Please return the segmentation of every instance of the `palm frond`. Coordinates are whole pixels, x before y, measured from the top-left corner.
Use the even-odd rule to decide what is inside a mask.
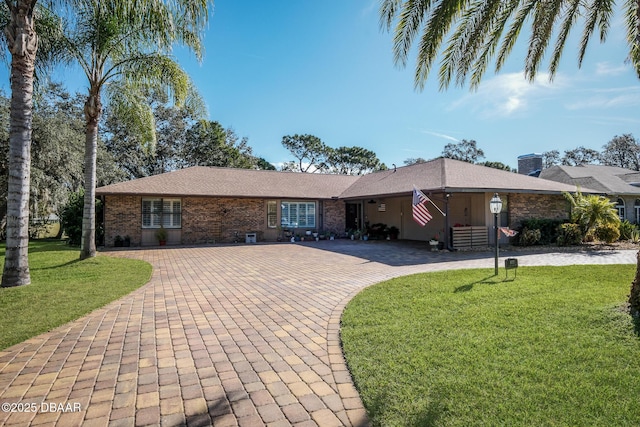
[[[458,23],[457,29],[452,35],[443,54],[440,70],[439,77],[441,87],[448,87],[451,81],[452,76],[456,75],[456,85],[464,86],[468,72],[475,67],[479,50],[482,49],[494,23],[496,14],[502,4],[502,0],[476,0],[467,7]]]
[[[562,0],[539,0],[534,9],[534,18],[531,28],[532,33],[530,37],[528,50],[525,63],[525,75],[530,81],[534,80],[547,47],[549,44],[555,23],[561,10]]]
[[[638,78],[640,78],[640,0],[626,0],[625,5],[625,9],[627,33],[627,42],[629,46],[629,55],[628,59],[635,68]]]
[[[615,0],[593,0],[591,3],[586,5],[586,20],[584,29],[580,44],[578,59],[579,66],[581,65],[590,39],[597,25],[600,30],[600,38],[601,42],[605,41],[609,26]]]
[[[430,72],[431,67],[437,56],[444,38],[459,17],[466,3],[466,0],[442,0],[432,11],[425,26],[423,35],[420,41],[418,53],[418,58],[414,81],[415,87],[422,90]]]
[[[496,12],[497,15],[488,31],[482,48],[477,57],[473,66],[473,72],[470,81],[470,86],[473,90],[478,87],[482,78],[485,73],[490,61],[494,56],[502,35],[507,24],[513,14],[517,11],[520,0],[511,0],[507,2],[500,2],[500,7]]]
[[[152,109],[148,103],[145,93],[139,85],[133,84],[122,79],[113,81],[106,88],[109,101],[109,109],[118,117],[127,121],[126,125],[129,130],[137,136],[145,153],[150,153],[154,151],[156,142],[155,125],[155,121]]]
[[[565,8],[564,19],[560,27],[559,32],[557,37],[549,67],[549,70],[552,77],[556,74],[565,44],[568,37],[579,16],[580,6],[583,0],[569,0],[567,3]]]
[[[515,13],[514,19],[502,41],[496,60],[496,71],[500,71],[506,60],[510,54],[519,36],[525,21],[526,21],[530,14],[535,8],[537,0],[527,0],[522,4],[520,5]]]
[[[400,14],[397,26],[395,28],[393,43],[394,61],[397,65],[406,66],[408,55],[414,40],[419,31],[422,27],[424,20],[429,13],[431,2],[430,0],[407,0],[404,4]]]
[[[390,31],[397,13],[401,6],[403,0],[383,0],[380,7],[379,12],[379,22],[380,28],[385,30]]]

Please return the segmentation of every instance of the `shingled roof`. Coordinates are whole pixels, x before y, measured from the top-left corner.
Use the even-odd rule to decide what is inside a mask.
[[[622,168],[602,165],[582,165],[580,166],[553,166],[542,171],[539,177],[546,179],[582,187],[590,188],[599,192],[610,195],[640,195],[640,172]]]
[[[344,175],[325,175],[309,173],[299,173],[213,167],[195,166],[162,174],[101,187],[96,190],[97,195],[127,195],[186,196],[233,197],[324,199],[337,198],[347,188],[356,181],[359,177]]]
[[[363,176],[345,191],[340,197],[345,198],[363,198],[377,196],[383,196],[411,192],[414,185],[422,191],[449,192],[487,192],[557,194],[563,192],[575,192],[575,185],[569,185],[473,164],[466,162],[445,158],[440,158],[428,162],[370,174]]]
[[[455,160],[441,158],[424,163],[358,176],[284,172],[197,166],[153,176],[101,187],[96,190],[97,195],[137,195],[175,197],[184,196],[231,197],[324,199],[338,198],[347,199],[410,194],[414,185],[423,191],[466,192],[485,192],[558,194],[564,191],[571,192],[576,191],[576,186],[523,175]],[[586,186],[582,190],[588,193],[590,189]]]

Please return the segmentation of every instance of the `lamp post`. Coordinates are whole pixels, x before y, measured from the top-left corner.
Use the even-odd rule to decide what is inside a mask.
[[[489,204],[490,212],[494,214],[495,241],[495,275],[498,276],[498,269],[499,247],[499,237],[498,220],[498,216],[502,209],[502,201],[497,193],[495,193]]]

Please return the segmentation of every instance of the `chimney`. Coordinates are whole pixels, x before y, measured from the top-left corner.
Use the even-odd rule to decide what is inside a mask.
[[[533,176],[538,177],[543,167],[543,159],[542,154],[536,153],[529,154],[518,156],[518,173],[525,175]]]

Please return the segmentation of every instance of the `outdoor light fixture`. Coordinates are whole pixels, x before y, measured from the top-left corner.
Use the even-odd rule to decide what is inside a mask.
[[[502,201],[497,193],[495,193],[489,204],[490,212],[494,214],[495,241],[495,275],[498,276],[498,269],[499,247],[499,237],[498,216],[502,209]]]

